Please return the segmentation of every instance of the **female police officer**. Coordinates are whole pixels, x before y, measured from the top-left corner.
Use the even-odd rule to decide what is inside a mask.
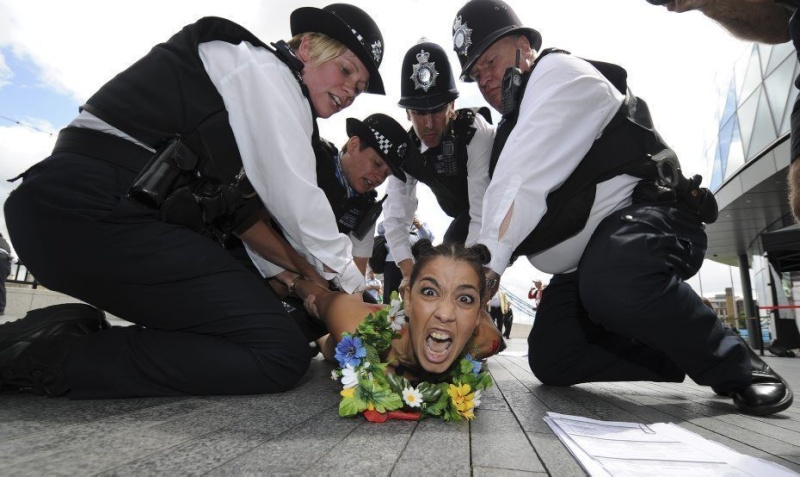
[[[390,250],[404,277],[408,277],[412,267],[411,245],[408,235],[417,206],[416,187],[419,181],[430,187],[443,211],[453,219],[444,237],[444,242],[474,242],[480,229],[482,197],[489,182],[489,160],[494,132],[483,116],[470,109],[454,110],[454,103],[458,95],[451,67],[444,49],[435,43],[423,41],[409,49],[404,58],[401,75],[401,98],[399,105],[405,108],[414,128],[410,135],[422,154],[409,156],[402,167],[409,179],[404,183],[391,177],[387,182],[387,200],[384,213],[385,234]]]
[[[292,41],[267,45],[240,26],[221,18],[205,18],[188,26],[107,83],[85,103],[78,118],[60,134],[52,156],[25,172],[23,183],[9,196],[5,210],[10,232],[21,258],[45,286],[71,295],[141,326],[109,329],[85,336],[48,330],[47,318],[34,323],[31,316],[0,328],[0,350],[0,385],[83,398],[142,396],[266,393],[293,387],[308,367],[307,340],[262,283],[216,242],[238,237],[251,249],[290,269],[324,282],[308,264],[304,264],[268,226],[266,208],[287,234],[304,241],[320,263],[317,269],[327,278],[340,277],[344,288],[354,288],[353,276],[363,277],[352,262],[348,239],[339,233],[324,194],[313,182],[315,117],[326,118],[350,106],[360,92],[385,93],[378,70],[383,51],[383,38],[376,24],[364,11],[344,3],[322,8],[299,8],[291,14]]]

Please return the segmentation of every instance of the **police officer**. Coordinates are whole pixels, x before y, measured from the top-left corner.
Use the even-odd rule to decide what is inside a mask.
[[[478,241],[488,247],[493,255],[487,279],[495,290],[512,254],[526,255],[537,269],[554,274],[541,303],[528,341],[530,367],[542,383],[561,386],[598,381],[682,381],[687,373],[698,384],[712,386],[716,393],[732,396],[740,412],[766,416],[788,408],[794,399],[787,383],[754,354],[735,334],[725,328],[685,281],[700,268],[707,243],[702,222],[715,221],[714,199],[698,187],[699,177],[684,179],[676,168],[676,159],[654,130],[646,105],[627,90],[625,71],[619,66],[579,59],[559,49],[539,53],[541,34],[523,25],[513,10],[502,0],[471,0],[458,11],[452,24],[453,45],[462,67],[461,79],[476,82],[485,99],[504,116],[497,132],[491,160],[492,177],[484,199],[484,218]]]
[[[355,118],[347,118],[346,131],[349,137],[347,143],[339,150],[330,142],[321,137],[315,142],[314,149],[316,157],[316,178],[318,186],[323,190],[336,220],[338,231],[348,237],[352,243],[352,257],[361,272],[366,273],[367,262],[372,253],[377,218],[381,215],[383,200],[377,202],[375,189],[391,174],[401,181],[406,181],[401,166],[409,149],[410,139],[403,127],[387,114],[375,113],[361,121]],[[328,333],[322,322],[308,315],[301,300],[296,297],[284,296],[284,303],[288,312],[296,321],[310,342]],[[254,253],[250,253],[250,258],[263,277],[275,277],[268,282],[283,296],[289,291],[282,284],[291,283],[294,274]],[[289,239],[301,254],[308,256],[309,251],[302,249],[302,245]]]
[[[402,167],[409,179],[404,183],[391,177],[387,183],[387,199],[384,213],[387,244],[404,278],[408,278],[413,262],[408,234],[417,206],[417,185],[419,181],[429,186],[443,211],[453,219],[444,237],[444,242],[474,243],[481,220],[481,201],[488,182],[488,165],[494,131],[487,121],[491,118],[484,108],[485,117],[471,109],[454,110],[454,103],[458,95],[450,63],[443,48],[435,43],[422,41],[408,50],[403,60],[401,74],[401,97],[399,105],[405,109],[413,127],[409,133],[420,154],[409,155]]]
[[[387,114],[375,113],[361,121],[355,118],[347,118],[346,131],[349,139],[340,151],[330,142],[320,137],[315,143],[316,165],[316,180],[326,197],[340,233],[348,236],[352,244],[352,256],[362,275],[366,272],[367,262],[372,253],[376,222],[382,210],[383,200],[377,202],[375,189],[383,183],[390,174],[400,182],[404,182],[406,177],[401,168],[410,146],[410,139],[401,125]],[[255,254],[250,255],[265,277],[278,276],[284,270]],[[308,256],[309,252],[302,245],[289,238],[289,242],[303,255]]]
[[[220,245],[234,239],[281,266],[325,283],[334,277],[346,291],[361,285],[363,276],[353,262],[350,241],[339,232],[324,193],[314,183],[316,163],[312,145],[316,118],[327,118],[350,106],[360,92],[384,93],[378,69],[383,55],[383,40],[379,28],[365,11],[343,3],[321,8],[300,7],[291,14],[292,40],[268,45],[237,24],[218,18],[205,18],[188,26],[104,85],[81,108],[81,114],[60,134],[52,155],[29,170],[5,204],[6,219],[19,256],[46,287],[71,295],[141,326],[117,328],[81,336],[81,318],[50,320],[41,312],[0,327],[0,385],[77,398],[266,393],[289,389],[304,375],[309,363],[308,343],[277,297]],[[316,259],[312,268],[270,227],[272,214],[286,236],[303,243]]]

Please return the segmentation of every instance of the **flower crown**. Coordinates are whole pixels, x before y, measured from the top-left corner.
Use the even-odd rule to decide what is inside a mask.
[[[484,368],[484,362],[473,359],[469,354],[462,358],[451,373],[451,381],[437,383],[421,382],[415,387],[402,375],[385,372],[391,362],[381,362],[380,353],[389,348],[392,340],[400,337],[399,332],[406,323],[403,304],[397,293],[393,291],[390,305],[368,315],[353,334],[345,333],[336,348],[335,357],[341,366],[332,372],[332,380],[341,380],[344,388],[340,393],[342,397],[339,407],[339,415],[346,418],[363,412],[366,419],[373,422],[383,422],[389,419],[417,420],[430,416],[438,416],[449,422],[474,418],[474,409],[480,405],[481,392],[492,385],[492,378]]]

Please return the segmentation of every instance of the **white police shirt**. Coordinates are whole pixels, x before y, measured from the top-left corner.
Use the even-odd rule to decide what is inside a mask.
[[[352,260],[352,246],[348,237],[338,232],[334,215],[323,191],[317,185],[315,156],[311,146],[314,119],[308,102],[290,69],[268,50],[243,42],[237,45],[220,41],[213,41],[199,45],[199,53],[208,75],[223,99],[247,176],[267,209],[279,224],[285,235],[326,279],[339,278],[341,287],[350,293],[363,284],[364,278]],[[266,276],[271,276],[281,270],[252,253],[257,265]],[[325,264],[337,273],[324,273]]]
[[[405,183],[393,176],[388,177],[386,192],[388,197],[384,205],[384,223],[386,240],[396,263],[406,259],[412,259],[411,244],[408,234],[408,230],[418,206],[417,189],[418,180],[407,173],[407,179]],[[480,114],[476,114],[472,125],[477,129],[467,148],[467,177],[470,212],[469,232],[466,241],[467,245],[474,244],[477,240],[481,225],[482,203],[484,194],[489,184],[489,163],[495,130]],[[420,152],[425,152],[429,148],[422,143]]]
[[[622,104],[625,97],[588,62],[567,54],[549,54],[538,63],[527,83],[526,92],[520,105],[518,121],[506,141],[483,201],[483,223],[477,241],[487,246],[492,254],[490,268],[501,275],[506,268],[513,251],[534,229],[546,211],[546,198],[549,192],[563,184],[576,168]],[[587,224],[581,232],[549,249],[527,258],[537,270],[552,274],[574,271],[589,240],[600,221],[614,211],[631,204],[630,196],[639,179],[621,174],[597,185],[596,195]]]

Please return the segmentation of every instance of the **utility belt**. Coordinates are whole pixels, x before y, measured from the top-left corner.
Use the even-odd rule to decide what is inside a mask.
[[[644,179],[637,184],[632,195],[633,203],[653,203],[670,204],[697,217],[702,222],[707,224],[714,223],[718,217],[718,206],[713,193],[706,188],[701,188],[702,177],[698,175],[687,178],[683,175],[674,152],[670,149],[666,149],[652,158],[656,167],[657,177],[652,179]]]
[[[230,238],[231,234],[244,230],[255,222],[261,203],[241,168],[239,174],[229,182],[222,181],[213,174],[213,166],[201,155],[196,154],[180,136],[167,141],[153,153],[125,139],[90,129],[78,128],[67,128],[61,131],[54,150],[83,154],[114,164],[138,174],[126,195],[147,207],[157,210],[161,221],[185,226],[198,233],[216,240],[223,244]]]

